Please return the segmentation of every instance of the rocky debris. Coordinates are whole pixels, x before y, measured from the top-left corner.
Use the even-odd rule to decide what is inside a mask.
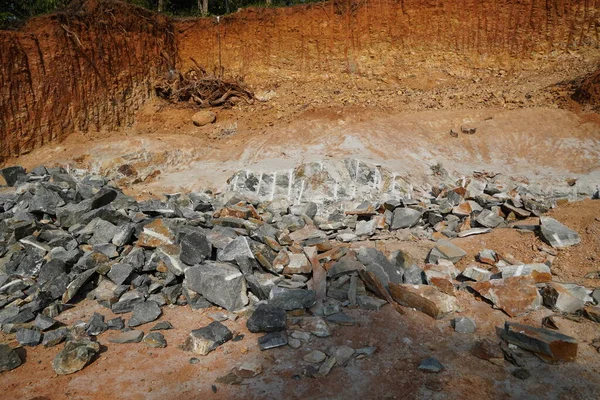
[[[483,282],[470,283],[469,286],[483,297],[493,303],[494,306],[502,310],[511,317],[515,317],[540,308],[542,304],[542,298],[535,285],[534,279],[529,276],[516,276],[505,279],[500,279]]]
[[[422,214],[418,211],[414,209],[408,208],[398,208],[393,211],[392,223],[390,229],[394,230],[399,229],[410,228],[414,226],[418,223],[420,219]]]
[[[202,355],[207,355],[221,345],[232,339],[233,339],[233,333],[224,325],[216,321],[205,327],[191,331],[184,345],[185,350]]]
[[[550,362],[564,362],[573,361],[577,358],[578,344],[576,339],[553,330],[543,329],[515,323],[506,322],[502,335],[503,339],[512,344],[535,353],[544,360]]]
[[[435,264],[441,259],[448,260],[454,263],[459,262],[467,253],[447,240],[441,239],[436,242],[435,247],[431,250],[427,258],[427,262],[431,264]]]
[[[100,345],[96,342],[91,341],[87,339],[80,339],[76,340],[67,341],[64,347],[56,356],[53,361],[52,365],[55,372],[60,375],[66,375],[74,373],[82,369],[91,362],[94,357],[100,350]]]
[[[139,330],[131,330],[129,331],[121,332],[113,335],[108,338],[108,341],[111,343],[121,344],[132,343],[139,343],[144,336],[144,332]]]
[[[236,376],[242,379],[247,379],[255,377],[261,374],[263,370],[262,365],[257,361],[247,361],[234,368],[232,371]]]
[[[185,277],[184,286],[193,291],[200,294],[209,301],[218,305],[230,311],[237,310],[248,304],[248,298],[246,294],[246,281],[242,273],[236,268],[230,264],[210,261],[196,266],[185,269]]]
[[[474,281],[478,282],[482,282],[489,281],[492,277],[492,272],[477,266],[469,266],[460,274],[463,276]]]
[[[443,366],[437,359],[433,357],[429,357],[421,362],[419,365],[418,369],[425,372],[436,373],[440,372],[444,368]]]
[[[323,377],[327,375],[328,375],[332,368],[336,365],[337,361],[338,360],[334,357],[329,357],[322,363],[317,372],[315,376],[319,377]]]
[[[249,331],[254,333],[263,332],[267,333],[277,331],[283,331],[286,327],[286,314],[283,308],[267,304],[260,304],[247,321],[246,325]]]
[[[41,343],[42,338],[42,334],[37,330],[21,328],[21,329],[17,330],[16,335],[16,339],[20,345],[25,346],[36,346]]]
[[[145,335],[143,339],[143,341],[148,347],[157,348],[163,348],[167,346],[167,342],[162,333],[158,332],[154,331],[156,332],[151,332]]]
[[[150,329],[151,333],[153,331],[168,330],[173,329],[173,327],[171,323],[167,321],[162,321],[160,322],[159,322],[151,328]]]
[[[592,298],[589,296],[586,288],[575,284],[563,284],[555,282],[551,282],[546,285],[542,291],[543,301],[545,305],[557,311],[564,313],[575,313],[583,309],[586,303],[592,302]]]
[[[0,344],[0,373],[3,372],[12,370],[18,367],[23,363],[16,351],[7,344]]]
[[[531,276],[536,283],[540,283],[551,282],[552,278],[551,270],[549,266],[545,264],[528,264],[510,265],[506,266],[498,267],[500,269],[502,278],[504,279],[516,276]]]
[[[85,329],[86,333],[91,336],[95,336],[99,335],[107,330],[108,330],[109,326],[105,323],[103,314],[94,313],[87,324],[86,323]]]
[[[322,362],[327,358],[326,354],[320,351],[316,350],[313,351],[305,355],[303,358],[304,361],[309,363],[318,364]]]
[[[150,300],[134,305],[133,309],[133,313],[130,319],[127,324],[130,327],[134,327],[148,323],[153,321],[160,317],[162,313],[159,305],[155,301]]]
[[[262,351],[278,347],[285,346],[288,342],[288,337],[285,331],[278,331],[269,333],[259,338],[258,337],[258,342],[260,350]]]
[[[12,187],[16,185],[18,181],[25,180],[27,175],[26,176],[26,171],[23,167],[19,166],[11,166],[1,169],[0,168],[0,173],[8,186]]]
[[[208,110],[204,110],[196,113],[192,116],[192,121],[195,125],[200,127],[215,122],[217,116],[215,115],[217,114],[212,111]]]
[[[448,295],[431,286],[423,285],[413,285],[405,284],[399,285],[391,283],[390,286],[390,292],[393,299],[404,306],[414,308],[436,319],[442,318],[445,315],[459,310],[458,302],[456,298]]]
[[[554,248],[558,248],[560,249],[569,247],[580,243],[581,239],[577,233],[554,219],[549,217],[540,217],[540,235],[543,240]]]
[[[467,317],[458,317],[453,320],[453,326],[456,332],[463,333],[474,333],[476,329],[476,325],[475,321],[471,318]]]
[[[484,339],[475,343],[472,349],[472,354],[479,358],[490,362],[501,367],[504,363],[504,354],[500,346],[488,339]]]
[[[298,289],[291,289],[275,286],[273,286],[269,294],[269,304],[276,307],[279,307],[287,311],[309,308],[316,304],[316,293],[314,290]]]

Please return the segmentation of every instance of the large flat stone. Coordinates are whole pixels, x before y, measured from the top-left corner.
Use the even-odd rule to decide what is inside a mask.
[[[392,298],[402,305],[416,309],[436,319],[440,318],[447,314],[457,311],[460,309],[456,298],[442,292],[434,287],[426,285],[421,285],[399,284],[390,283],[389,287]]]
[[[419,221],[421,217],[422,213],[418,211],[411,208],[396,208],[393,213],[392,224],[390,229],[392,230],[408,228],[415,226]]]
[[[564,248],[579,244],[581,240],[577,232],[570,229],[561,223],[554,219],[549,217],[540,217],[540,232],[542,239],[553,247],[558,248]]]
[[[575,361],[578,349],[578,344],[576,339],[553,330],[543,329],[515,323],[506,322],[502,336],[508,342],[527,350],[534,352],[543,359],[550,362],[562,362]]]
[[[444,239],[439,239],[436,243],[435,247],[431,250],[427,258],[427,262],[433,264],[437,263],[441,259],[445,259],[450,261],[456,263],[462,259],[467,253],[463,250],[449,241]]]
[[[470,283],[469,286],[483,297],[492,302],[494,306],[506,312],[509,316],[514,317],[539,309],[542,303],[542,298],[535,284],[535,280],[530,276],[521,276],[482,282]]]

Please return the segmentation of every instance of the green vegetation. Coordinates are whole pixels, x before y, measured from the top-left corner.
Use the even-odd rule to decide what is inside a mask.
[[[319,1],[323,0],[121,0],[145,8],[175,16],[223,15],[236,11],[240,8],[253,7],[281,7]],[[59,10],[78,0],[0,0],[0,29],[15,29],[24,23],[28,18]]]

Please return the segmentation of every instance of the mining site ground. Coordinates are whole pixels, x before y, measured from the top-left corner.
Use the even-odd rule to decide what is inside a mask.
[[[210,189],[216,194],[228,192],[233,174],[241,170],[263,173],[292,170],[302,163],[356,159],[392,170],[418,188],[430,189],[435,181],[432,167],[441,166],[458,182],[476,171],[502,175],[549,192],[573,179],[573,193],[558,201],[548,214],[579,234],[582,243],[558,251],[552,263],[552,281],[573,283],[594,291],[600,284],[600,201],[578,197],[578,189],[591,188],[590,197],[600,184],[600,98],[599,1],[374,1],[334,1],[280,9],[250,9],[225,17],[221,27],[212,18],[171,20],[116,1],[87,1],[76,11],[36,18],[19,32],[0,32],[0,167],[20,165],[30,170],[40,165],[85,171],[105,177],[126,194],[142,200]],[[20,347],[23,366],[0,374],[2,397],[20,399],[316,398],[420,398],[425,399],[498,398],[587,399],[600,398],[600,353],[593,344],[600,336],[600,324],[578,314],[563,314],[546,307],[513,318],[487,301],[464,290],[455,291],[460,310],[439,320],[406,306],[402,316],[389,304],[376,311],[357,308],[343,309],[356,323],[350,326],[336,325],[330,338],[313,337],[298,349],[286,346],[260,352],[257,334],[248,332],[245,315],[222,323],[244,339],[228,342],[204,357],[180,349],[191,330],[208,325],[216,308],[193,310],[188,306],[164,306],[159,321],[169,321],[175,329],[164,331],[167,348],[148,348],[143,343],[109,344],[108,332],[96,337],[102,348],[91,363],[73,375],[57,375],[51,364],[60,347]],[[214,109],[216,122],[198,127],[191,122],[199,107],[192,104],[173,104],[155,96],[153,85],[173,68],[185,70],[196,62],[210,70],[217,65],[218,46],[226,73],[243,76],[251,89],[269,100]],[[498,332],[507,320],[538,327],[551,315],[559,331],[579,341],[576,361],[553,364],[518,349],[522,366],[506,361],[498,365],[474,356],[473,349],[483,338],[499,343]],[[537,262],[545,244],[536,233],[499,227],[490,233],[451,240],[468,254],[455,265],[462,273],[484,248],[529,263]],[[316,349],[324,352],[329,346],[376,347],[374,355],[353,359],[320,378],[306,377],[304,355]],[[388,255],[403,249],[422,265],[436,241],[408,233],[352,241],[350,248],[374,247]],[[118,316],[94,300],[83,298],[55,318],[67,326],[87,321],[97,312],[109,319]],[[262,373],[233,385],[222,379],[245,361],[259,361]],[[456,333],[450,322],[459,315],[475,319],[476,333]],[[434,375],[418,370],[420,362],[434,356],[445,368]],[[14,334],[0,333],[0,342],[18,346]],[[522,380],[512,373],[524,367],[531,376]],[[476,128],[475,134],[462,134],[461,127]],[[124,27],[125,35],[104,27]]]

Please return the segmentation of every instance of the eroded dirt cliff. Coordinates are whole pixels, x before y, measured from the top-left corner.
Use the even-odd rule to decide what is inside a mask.
[[[135,112],[153,93],[153,79],[173,65],[176,49],[171,23],[166,18],[124,3],[111,1],[77,2],[63,12],[35,19],[19,32],[0,32],[0,162],[9,157],[24,154],[46,143],[63,138],[73,132],[116,128],[131,123]]]

